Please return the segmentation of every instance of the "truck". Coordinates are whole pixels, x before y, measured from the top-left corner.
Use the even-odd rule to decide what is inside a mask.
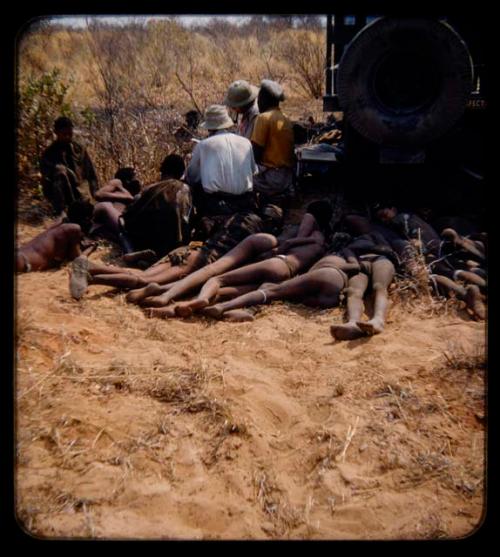
[[[438,211],[481,214],[484,210],[484,157],[489,85],[482,36],[481,21],[472,14],[460,17],[419,17],[336,13],[327,15],[326,36],[326,82],[323,111],[334,114],[343,132],[343,156],[335,171],[337,180],[344,183],[344,189],[366,200],[389,196],[406,205],[431,205]]]

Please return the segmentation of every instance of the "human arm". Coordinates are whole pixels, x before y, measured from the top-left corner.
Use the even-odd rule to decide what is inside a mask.
[[[99,182],[95,171],[94,166],[88,153],[86,149],[85,149],[82,162],[83,164],[83,176],[88,182],[91,194],[95,199],[95,195],[99,188]]]
[[[257,164],[262,164],[263,156],[266,145],[268,141],[269,129],[269,120],[264,115],[260,115],[256,117],[251,139],[252,146],[255,160]]]
[[[129,203],[134,200],[134,196],[127,190],[123,186],[120,180],[116,179],[113,179],[101,188],[97,190],[94,196],[97,201],[119,201],[125,203]]]
[[[201,182],[201,143],[197,143],[193,150],[191,159],[185,173],[186,182],[190,185],[193,185]]]

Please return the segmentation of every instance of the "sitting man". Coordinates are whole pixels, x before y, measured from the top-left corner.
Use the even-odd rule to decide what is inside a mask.
[[[60,117],[55,120],[54,129],[56,139],[42,154],[40,162],[40,168],[42,176],[42,186],[45,197],[51,202],[55,214],[59,215],[73,202],[80,199],[92,201],[98,188],[98,179],[91,160],[86,148],[73,140],[73,123],[69,118]]]
[[[127,289],[141,289],[129,293],[127,301],[136,303],[149,296],[165,292],[162,286],[180,279],[202,267],[217,260],[248,236],[266,231],[274,234],[282,227],[282,213],[280,208],[269,206],[261,210],[261,216],[254,213],[238,213],[229,218],[205,243],[194,243],[174,250],[144,271],[122,267],[107,265],[89,261],[87,257],[81,257],[74,261],[71,272],[70,291],[74,299],[81,299],[89,284],[98,284]]]
[[[253,289],[257,285],[265,281],[278,282],[288,279],[305,270],[323,254],[325,249],[325,240],[329,232],[329,222],[332,215],[332,209],[329,203],[322,201],[309,204],[295,237],[287,240],[271,252],[265,260],[237,268],[245,260],[226,256],[215,264],[204,269],[171,286],[164,295],[141,305],[162,306],[187,294],[196,287],[204,284],[197,298],[191,301],[178,303],[174,306],[150,311],[151,315],[160,317],[187,316],[209,305],[223,289],[227,293],[231,287],[236,287],[232,295]]]
[[[238,126],[238,135],[251,139],[256,119],[259,113],[259,109],[256,101],[259,89],[244,80],[239,80],[232,83],[229,87],[224,100],[224,104],[234,110],[237,114],[241,116]]]
[[[200,216],[207,215],[232,215],[236,212],[256,210],[256,206],[253,193],[253,176],[257,170],[250,141],[227,130],[235,125],[227,112],[226,107],[221,105],[210,105],[205,112],[205,119],[199,126],[209,131],[209,137],[196,144],[193,151],[191,160],[186,171],[186,180],[192,189],[194,204]]]
[[[88,233],[91,225],[93,208],[90,203],[80,200],[69,205],[67,218],[54,224],[48,229],[17,249],[16,258],[16,272],[43,271],[58,266],[61,262],[70,261],[81,255],[81,244],[84,234]],[[86,252],[90,251],[94,246],[88,246]]]
[[[256,119],[251,139],[254,151],[255,160],[259,167],[259,172],[254,179],[254,189],[258,194],[260,203],[271,203],[282,204],[290,194],[293,183],[294,153],[294,133],[292,123],[281,110],[279,104],[285,98],[282,87],[276,81],[262,80],[257,102],[260,113]]]
[[[135,250],[146,251],[150,250],[155,253],[157,258],[165,255],[175,248],[190,241],[191,233],[192,198],[189,186],[180,180],[185,170],[184,160],[180,155],[170,154],[165,157],[160,167],[161,180],[144,188],[140,195],[136,197],[126,208],[121,217],[121,232],[126,238],[131,247],[125,253]]]

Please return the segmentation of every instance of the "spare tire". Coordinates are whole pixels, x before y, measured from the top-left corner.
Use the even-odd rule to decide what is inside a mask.
[[[433,19],[383,17],[376,20],[364,27],[352,40],[345,49],[339,63],[337,78],[337,90],[341,107],[348,122],[364,137],[375,143],[396,146],[422,146],[447,132],[463,114],[472,86],[473,76],[472,61],[466,45],[457,33],[445,22]]]

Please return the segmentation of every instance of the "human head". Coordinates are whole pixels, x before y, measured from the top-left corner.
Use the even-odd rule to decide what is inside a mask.
[[[68,222],[78,224],[81,228],[83,233],[88,233],[92,225],[92,219],[94,207],[89,201],[85,200],[77,200],[70,204],[67,210],[67,218]]]
[[[331,205],[328,201],[324,200],[319,200],[311,203],[306,207],[306,212],[313,215],[317,223],[320,230],[328,236],[331,232],[331,227],[330,222],[333,215],[333,210]]]
[[[168,154],[164,159],[160,167],[160,171],[162,179],[171,178],[180,179],[184,173],[185,169],[185,165],[184,160],[181,155],[173,154]]]
[[[337,253],[347,246],[354,238],[347,232],[338,231],[333,234],[329,247],[329,251],[333,253]]]
[[[283,89],[280,84],[272,80],[264,79],[261,83],[257,101],[259,110],[261,113],[278,106],[281,101],[285,100]]]
[[[54,123],[54,132],[58,141],[64,143],[68,143],[72,141],[73,135],[73,122],[68,117],[61,116],[56,119]]]
[[[214,104],[209,106],[206,110],[204,120],[200,125],[200,127],[214,133],[219,130],[227,129],[233,126],[234,124],[228,113],[227,108],[223,105],[218,105]]]
[[[280,233],[283,226],[284,214],[282,209],[276,205],[272,204],[267,204],[261,208],[260,213],[262,219],[264,224],[264,231],[275,235]]]
[[[233,109],[238,113],[245,112],[252,106],[258,94],[259,89],[244,80],[237,80],[230,85],[226,93],[224,104]]]
[[[376,216],[380,221],[384,222],[388,222],[392,220],[398,214],[398,210],[393,200],[384,200],[384,201],[377,203],[373,208]]]
[[[132,167],[122,167],[117,170],[113,178],[119,179],[124,187],[133,195],[140,193],[142,187],[140,182],[137,178],[135,169]]]
[[[201,118],[200,113],[196,110],[189,110],[185,115],[185,119],[187,127],[193,130],[197,128],[200,122]]]

